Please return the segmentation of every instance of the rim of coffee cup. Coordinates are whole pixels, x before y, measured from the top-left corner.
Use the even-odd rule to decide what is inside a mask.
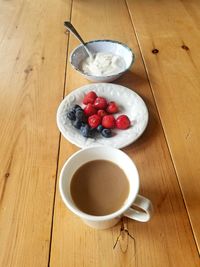
[[[84,148],[76,152],[69,157],[64,164],[60,173],[59,184],[59,190],[63,201],[69,210],[81,218],[86,220],[95,221],[103,221],[119,217],[131,206],[135,199],[138,193],[139,189],[139,174],[136,166],[132,159],[124,152],[122,150],[115,148],[106,146],[94,146],[90,147]],[[122,168],[126,175],[128,179],[130,188],[128,196],[124,204],[120,209],[110,214],[101,216],[97,216],[88,214],[82,211],[76,207],[75,203],[74,203],[70,193],[70,183],[74,173],[81,166],[87,162],[91,161],[96,159],[109,160],[117,165]],[[115,153],[112,155],[116,156],[117,154],[121,156],[126,160],[126,164],[125,168],[121,164],[120,166],[111,158],[105,157],[105,153],[106,151],[110,153]],[[85,157],[84,160],[82,164],[80,164],[76,167],[73,166],[73,162],[79,157],[92,151],[94,153],[93,156],[95,155],[95,158],[87,161]],[[67,182],[69,183],[68,194],[65,193],[65,189],[63,187],[63,183],[64,179],[68,179]],[[66,168],[70,169],[71,166],[72,170],[74,167],[74,171],[72,171],[72,175],[68,178],[65,176]],[[133,180],[126,174],[134,171]],[[98,151],[104,152],[104,157],[97,158],[99,157]],[[127,165],[131,167],[131,171],[126,169]]]

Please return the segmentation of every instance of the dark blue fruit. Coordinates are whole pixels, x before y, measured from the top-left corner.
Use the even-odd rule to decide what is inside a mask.
[[[75,113],[73,111],[69,111],[67,114],[67,116],[69,119],[70,120],[75,120],[76,118]]]
[[[97,132],[101,133],[104,128],[102,125],[98,125],[97,130]]]
[[[81,126],[80,131],[83,136],[87,138],[90,136],[90,128],[88,124],[84,124],[86,125]]]
[[[96,130],[91,128],[88,124],[84,124],[86,125],[81,126],[80,131],[83,136],[87,138],[94,138],[95,136]]]
[[[102,135],[103,136],[107,138],[111,137],[112,135],[112,131],[109,129],[103,129],[101,133]]]
[[[90,138],[95,138],[96,130],[95,128],[90,128],[89,135]]]
[[[72,111],[76,112],[76,110],[79,110],[77,109],[82,110],[82,108],[78,105],[77,104],[73,106],[75,107],[72,108]]]
[[[87,121],[86,120],[86,117],[83,111],[84,110],[78,109],[77,108],[75,113],[76,119],[77,119],[83,122]]]
[[[76,120],[72,122],[72,124],[75,128],[80,129],[82,125],[82,122],[80,120],[76,119]]]

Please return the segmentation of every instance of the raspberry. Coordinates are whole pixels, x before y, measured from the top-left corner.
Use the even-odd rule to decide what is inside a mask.
[[[116,127],[119,129],[125,129],[129,128],[130,124],[130,120],[129,120],[128,116],[124,115],[120,115],[116,120]]]
[[[114,128],[115,126],[115,119],[113,115],[105,115],[102,119],[102,123],[103,127],[107,128],[111,129],[109,128]]]
[[[85,108],[84,107],[84,112],[86,116],[90,116],[94,114],[96,114],[97,111],[96,110],[92,104],[90,103],[89,102]]]
[[[110,103],[109,101],[106,111],[109,113],[117,113],[118,112],[118,108],[117,104],[113,101],[111,101]]]
[[[98,109],[104,109],[102,110],[106,109],[107,105],[107,100],[105,98],[101,97],[98,97],[95,99],[94,106],[97,110]]]
[[[101,123],[101,117],[99,115],[95,114],[91,116],[88,118],[88,123],[90,126],[90,127],[94,128],[98,127]]]
[[[105,110],[99,109],[97,112],[97,114],[101,117],[103,117],[108,114],[107,113]]]
[[[96,93],[93,91],[89,91],[91,92],[88,92],[85,96],[83,100],[83,103],[86,105],[89,103],[93,104],[95,101],[95,100],[97,97]]]

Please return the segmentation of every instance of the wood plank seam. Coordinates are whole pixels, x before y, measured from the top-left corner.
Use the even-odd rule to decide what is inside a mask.
[[[129,72],[116,82],[120,84],[132,89],[137,87],[137,92],[143,97],[149,108],[150,116],[150,123],[149,127],[140,140],[128,148],[124,149],[136,162],[141,171],[142,185],[140,191],[151,199],[155,207],[155,217],[150,223],[143,225],[129,220],[122,228],[119,224],[111,230],[99,232],[84,225],[78,217],[72,214],[65,206],[62,201],[58,191],[56,195],[53,230],[50,267],[73,266],[89,266],[93,267],[112,266],[147,266],[160,267],[161,265],[168,266],[198,266],[198,256],[190,228],[186,212],[180,194],[179,187],[163,134],[154,102],[145,71],[143,62],[140,56],[140,52],[133,30],[126,5],[124,0],[112,0],[110,1],[102,0],[100,4],[98,0],[85,1],[75,0],[73,7],[72,22],[79,30],[86,40],[94,40],[98,38],[113,38],[128,44],[135,51],[138,56],[134,70]],[[83,85],[88,84],[86,80],[72,69],[68,60],[66,91],[67,94]],[[80,148],[75,146],[61,137],[60,154],[60,171],[67,158]],[[70,36],[70,43],[69,50],[74,49],[78,44],[77,40]],[[135,238],[137,243],[135,248],[133,239],[129,237],[126,230],[128,228],[130,234]],[[121,233],[121,237],[118,238],[121,228],[124,229]],[[115,249],[112,248],[118,239]],[[150,56],[154,56],[150,50]],[[135,23],[135,12],[133,14]],[[127,1],[130,9],[130,2]],[[150,72],[148,68],[150,78]]]
[[[61,133],[59,134],[58,147],[57,158],[56,167],[56,171],[55,184],[54,189],[55,187],[54,193],[52,209],[52,216],[51,227],[50,236],[49,249],[48,266],[50,266],[51,252],[52,237],[53,233],[54,218],[55,204],[57,188],[58,173],[59,169],[60,150],[61,138]],[[65,71],[64,75],[63,92],[62,99],[64,99],[65,93],[66,84],[67,66],[68,55],[69,47],[70,36],[68,33],[67,38],[67,45],[65,61]],[[71,0],[70,17],[70,22],[71,20],[72,14],[73,0]]]
[[[158,115],[160,124],[162,129],[163,135],[165,139],[170,158],[175,172],[177,180],[179,186],[185,209],[186,210],[192,234],[196,247],[198,253],[200,256],[200,250],[199,252],[197,241],[195,237],[192,225],[191,219],[189,215],[189,214],[185,200],[180,182],[178,176],[178,175],[172,155],[167,138],[165,132],[161,119],[160,113],[158,107],[151,82],[149,76],[147,67],[140,43],[139,38],[136,31],[134,21],[128,5],[127,0],[125,0],[125,1],[130,19],[133,29],[138,45],[141,56],[146,74],[148,80],[152,95],[155,105],[156,110]],[[157,49],[153,49],[156,50],[156,55],[159,51]],[[184,48],[182,46],[182,48],[187,50],[187,49],[183,44]],[[152,53],[154,53],[153,50]]]

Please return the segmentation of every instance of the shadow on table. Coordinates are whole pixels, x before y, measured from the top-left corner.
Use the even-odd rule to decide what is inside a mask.
[[[134,88],[136,89],[143,86],[149,86],[149,82],[145,73],[141,74],[135,72],[129,71],[128,71],[120,77],[116,80],[115,79],[114,83],[118,84],[134,89]]]

